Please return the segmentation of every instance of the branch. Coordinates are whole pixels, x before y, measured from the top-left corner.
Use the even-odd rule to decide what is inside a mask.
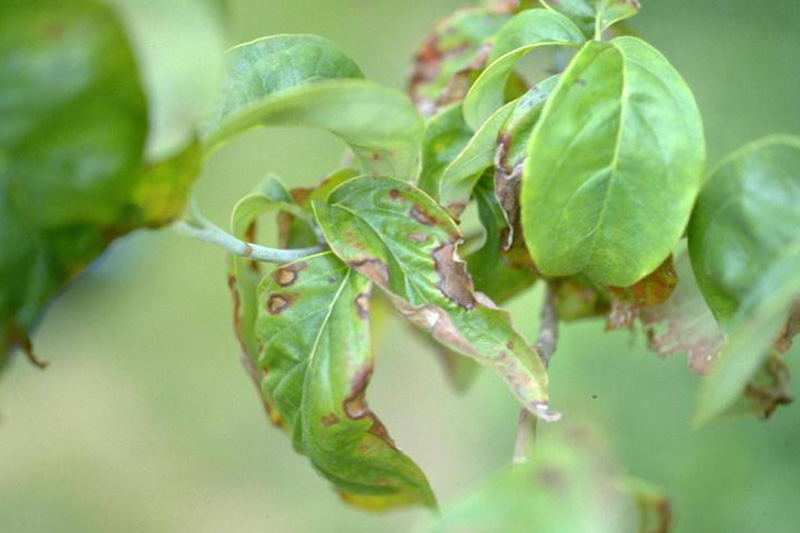
[[[553,283],[548,283],[541,313],[541,321],[540,330],[534,348],[538,353],[545,367],[548,368],[552,356],[556,349],[559,332],[559,320],[555,305],[556,291]],[[528,410],[522,408],[519,418],[513,458],[513,463],[518,465],[527,461],[526,452],[529,433],[535,437],[537,426],[537,418],[533,418],[529,423],[530,414]]]
[[[175,232],[184,236],[196,239],[219,246],[234,255],[245,257],[252,260],[275,263],[286,263],[324,251],[321,246],[295,249],[276,249],[242,241],[229,234],[203,217],[196,208],[190,207],[190,220],[181,220],[174,222],[171,226]]]

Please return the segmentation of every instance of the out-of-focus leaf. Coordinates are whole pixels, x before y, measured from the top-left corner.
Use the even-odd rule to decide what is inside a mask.
[[[407,97],[400,92],[358,79],[362,74],[353,62],[324,38],[301,35],[282,35],[258,40],[238,46],[229,51],[227,77],[221,100],[213,117],[206,126],[204,144],[207,152],[241,132],[262,125],[294,125],[323,128],[342,138],[357,155],[366,171],[408,179],[417,175],[418,153],[424,129],[423,121]]]
[[[149,130],[145,150],[146,158],[150,163],[174,156],[195,139],[197,126],[217,99],[222,82],[224,52],[226,48],[223,21],[218,6],[214,0],[102,0],[114,6],[122,19],[134,50],[148,102]]]
[[[607,315],[610,310],[610,300],[607,291],[603,289],[584,276],[578,275],[565,278],[559,278],[549,281],[555,290],[554,301],[557,315],[560,321],[568,322],[590,318],[594,318]]]
[[[669,298],[679,281],[675,268],[673,256],[671,254],[658,268],[630,287],[610,287],[609,292],[611,299],[611,310],[607,318],[606,325],[607,330],[616,330],[630,327],[643,310],[662,304]]]
[[[794,400],[790,384],[790,376],[789,369],[783,361],[781,354],[774,353],[769,355],[748,382],[741,396],[722,413],[720,417],[730,417],[755,415],[763,419],[769,419],[780,406],[791,404]]]
[[[568,430],[553,430],[539,436],[529,451],[527,462],[509,467],[492,477],[485,484],[448,506],[427,530],[431,533],[552,533],[648,533],[640,527],[651,522],[652,505],[664,505],[662,496],[652,496],[658,492],[650,488],[646,501],[641,484],[633,488],[630,481],[622,475],[618,466],[591,434],[583,429],[572,428]]]
[[[576,55],[547,103],[530,141],[522,184],[522,220],[526,241],[539,270],[547,276],[567,276],[581,272],[605,286],[630,286],[655,269],[666,259],[681,237],[702,182],[705,148],[701,119],[692,94],[680,76],[661,54],[637,38],[619,37],[610,43],[590,42]]]
[[[698,199],[689,228],[689,250],[698,285],[725,332],[731,331],[730,325],[742,302],[791,243],[798,237],[800,225],[800,137],[778,136],[763,139],[744,147],[727,158],[711,174]]]
[[[332,250],[346,263],[370,279],[391,296],[393,303],[410,321],[428,331],[440,342],[493,368],[507,383],[512,392],[527,409],[543,419],[555,419],[556,415],[548,411],[547,375],[539,356],[511,326],[509,317],[484,296],[475,292],[465,264],[457,257],[457,248],[463,239],[455,223],[437,203],[418,189],[395,179],[362,177],[344,183],[330,195],[328,204],[314,202],[316,217]]]
[[[641,8],[640,0],[540,0],[547,8],[565,15],[576,22],[587,35],[594,35],[598,31],[602,32],[614,24],[637,14]]]
[[[677,259],[675,267],[676,275],[679,282],[665,302],[655,306],[642,309],[640,317],[645,329],[648,347],[660,356],[667,357],[680,353],[687,353],[690,370],[700,374],[705,374],[709,366],[718,356],[722,348],[724,340],[723,335],[704,299],[698,287],[692,271],[688,255],[684,254]]]
[[[720,357],[713,365],[710,373],[702,383],[695,415],[697,423],[705,422],[725,412],[746,390],[748,385],[775,349],[776,342],[781,347],[786,347],[787,320],[795,308],[800,289],[800,240],[796,240],[779,255],[773,255],[773,265],[760,276],[760,280],[740,303],[735,314],[728,324],[726,344]]]
[[[525,10],[511,19],[498,34],[490,55],[491,62],[474,83],[464,99],[463,108],[465,121],[475,131],[503,105],[506,83],[516,63],[529,52],[539,47],[558,45],[578,47],[585,43],[585,38],[578,27],[566,17],[557,13],[541,9]]]
[[[147,112],[133,54],[122,27],[108,8],[87,0],[64,2],[39,0],[34,2],[6,2],[0,12],[0,205],[0,275],[0,327],[2,352],[17,344],[28,347],[27,334],[50,299],[68,281],[99,255],[112,238],[128,230],[132,193],[140,176],[141,158],[147,130]]]
[[[458,11],[440,22],[434,27],[430,37],[423,43],[415,58],[407,90],[418,109],[426,116],[432,115],[444,106],[462,99],[468,89],[474,75],[484,67],[488,58],[488,51],[491,45],[487,40],[495,35],[511,16],[506,13],[487,8],[476,8]]]
[[[383,425],[367,405],[365,394],[373,369],[369,322],[369,280],[351,269],[329,251],[278,267],[259,285],[256,333],[263,349],[258,363],[263,372],[262,393],[285,422],[297,451],[308,456],[316,470],[331,482],[350,504],[376,509],[412,504],[436,505],[434,496],[421,470],[406,456],[398,450]]]

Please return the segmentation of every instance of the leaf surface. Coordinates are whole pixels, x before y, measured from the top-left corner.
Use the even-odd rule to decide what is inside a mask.
[[[349,503],[375,509],[411,504],[437,505],[427,481],[417,465],[398,450],[381,422],[367,405],[365,394],[373,369],[369,321],[369,280],[351,269],[329,251],[278,267],[260,283],[258,294],[257,336],[263,347],[258,365],[264,372],[262,391],[286,423],[296,449],[309,457],[315,469],[332,483]]]
[[[429,331],[440,342],[493,368],[506,382],[512,392],[527,409],[545,419],[555,419],[556,415],[548,412],[547,375],[539,356],[511,326],[509,317],[484,296],[476,293],[464,263],[456,255],[462,237],[455,223],[437,203],[418,189],[394,179],[363,177],[346,182],[331,194],[327,204],[314,202],[316,217],[332,250],[346,263],[369,278],[390,295],[395,306],[413,323]]]
[[[684,230],[701,185],[705,158],[705,146],[700,115],[689,88],[667,60],[649,45],[633,37],[619,37],[610,43],[590,42],[574,58],[546,105],[529,143],[522,187],[522,222],[526,241],[540,272],[554,277],[582,273],[605,286],[631,286],[659,266],[673,250]]]
[[[491,62],[471,87],[463,101],[464,117],[467,124],[476,131],[496,110],[503,106],[506,84],[516,63],[529,52],[540,47],[557,45],[579,47],[585,42],[585,38],[578,27],[566,17],[558,13],[540,9],[531,9],[522,12],[512,18],[497,35],[490,56]]]
[[[784,251],[798,236],[800,225],[800,137],[778,136],[763,139],[744,147],[727,158],[711,173],[698,199],[689,228],[689,250],[698,283],[709,305],[725,331],[742,302]]]
[[[235,47],[228,54],[227,77],[223,94],[213,118],[206,125],[204,143],[206,150],[210,151],[229,139],[253,127],[268,125],[290,125],[315,127],[327,130],[341,138],[352,149],[368,172],[410,179],[417,174],[419,148],[425,124],[406,96],[401,93],[358,78],[362,76],[358,67],[337,48],[323,38],[303,35],[282,35],[258,40]]]
[[[547,8],[565,15],[577,23],[587,35],[596,35],[598,28],[601,33],[616,23],[636,15],[641,8],[640,0],[540,0]]]

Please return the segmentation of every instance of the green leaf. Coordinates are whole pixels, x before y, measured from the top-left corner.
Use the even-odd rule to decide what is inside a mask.
[[[473,133],[463,120],[462,108],[460,104],[456,104],[443,109],[428,121],[422,145],[422,165],[418,183],[418,187],[435,198],[439,197],[442,175],[448,167],[459,155],[471,140]],[[452,206],[456,214],[466,206],[466,200],[463,206]]]
[[[800,221],[800,137],[777,136],[763,139],[744,147],[727,158],[712,172],[698,199],[689,228],[689,250],[698,283],[709,305],[725,331],[730,331],[730,323],[743,301],[790,244],[797,238]]]
[[[506,84],[516,63],[529,52],[539,47],[558,45],[578,47],[585,43],[585,38],[578,27],[566,17],[557,13],[540,9],[525,10],[511,19],[497,35],[490,57],[491,62],[475,82],[464,99],[463,106],[465,122],[476,131],[493,113],[503,105]]]
[[[547,8],[565,15],[577,23],[587,35],[591,35],[600,34],[614,24],[637,14],[641,8],[640,0],[540,0]]]
[[[787,319],[797,303],[800,292],[800,238],[790,245],[777,257],[773,256],[773,263],[768,270],[762,273],[758,282],[742,301],[728,325],[729,334],[721,356],[714,364],[709,375],[702,383],[695,413],[695,422],[700,423],[706,422],[724,413],[745,392],[749,382],[754,378],[773,352],[776,341],[786,345],[790,339],[783,339],[787,326]]]
[[[260,262],[237,256],[230,256],[229,281],[234,301],[234,328],[242,345],[243,351],[248,360],[245,362],[251,375],[260,376],[257,365],[261,349],[260,343],[256,337],[255,325],[258,308],[257,288],[263,276]],[[277,176],[268,176],[253,192],[240,200],[233,209],[231,220],[231,229],[233,236],[245,242],[254,242],[257,230],[257,218],[264,213],[278,211],[296,213],[301,210],[293,201],[288,191]],[[270,404],[267,411],[271,411]]]
[[[531,533],[624,533],[645,532],[639,526],[655,523],[665,527],[657,531],[667,531],[669,520],[669,506],[661,492],[639,482],[634,482],[623,476],[618,466],[594,436],[583,428],[549,431],[537,437],[535,444],[529,449],[527,462],[503,469],[478,488],[461,497],[444,509],[427,530],[431,533]],[[654,513],[662,516],[652,521],[653,507],[660,508]]]
[[[562,276],[583,273],[603,285],[630,286],[659,266],[679,241],[700,188],[705,160],[705,146],[701,119],[692,94],[681,77],[659,52],[635,37],[619,37],[610,43],[590,42],[576,55],[547,103],[529,144],[521,194],[523,231],[533,258],[543,275]]]
[[[485,67],[490,46],[487,41],[496,34],[509,19],[510,15],[487,9],[476,8],[460,10],[441,21],[435,26],[429,38],[423,43],[414,60],[407,90],[415,104],[425,116],[429,116],[451,103],[462,100],[472,81],[474,75]]]
[[[391,296],[393,303],[407,319],[431,333],[440,342],[493,368],[507,383],[512,392],[526,408],[544,419],[551,420],[558,416],[548,411],[547,375],[539,356],[513,328],[508,315],[483,296],[474,291],[472,281],[456,251],[463,238],[455,223],[437,203],[418,189],[395,179],[363,177],[348,181],[332,192],[327,203],[314,202],[316,217],[331,248],[341,259],[370,279]]]
[[[517,146],[525,146],[527,136],[517,134],[520,129],[517,124],[535,123],[538,118],[539,106],[552,90],[555,85],[556,77],[548,79],[533,87],[522,96],[503,106],[487,119],[440,174],[434,175],[420,183],[420,187],[436,199],[454,215],[458,215],[469,201],[472,191],[485,169],[491,167],[498,149],[499,137],[505,132],[515,151]],[[463,123],[452,119],[455,129],[462,131]]]
[[[113,237],[128,230],[131,196],[140,176],[141,157],[147,132],[147,114],[133,54],[121,25],[108,8],[86,0],[65,3],[55,1],[13,2],[0,10],[0,131],[0,241],[3,251],[0,255],[0,333],[3,353],[18,343],[29,351],[27,334],[50,299],[62,286],[99,255]]]
[[[435,507],[435,500],[427,481],[418,467],[397,449],[381,422],[367,406],[365,392],[373,370],[369,322],[369,280],[349,268],[331,253],[327,252],[279,267],[261,282],[258,293],[257,337],[263,346],[258,366],[264,371],[262,392],[285,422],[297,450],[308,456],[316,470],[334,484],[345,500],[353,504],[378,509],[407,504],[422,504]]]
[[[406,96],[399,92],[364,80],[352,79],[361,77],[361,72],[353,62],[324,38],[301,35],[283,35],[261,39],[235,47],[228,54],[228,72],[224,91],[214,116],[206,126],[204,143],[206,151],[210,151],[237,134],[257,126],[270,125],[294,125],[323,128],[342,138],[358,156],[364,168],[370,173],[391,175],[407,179],[415,176],[418,163],[418,153],[424,126],[421,118]]]

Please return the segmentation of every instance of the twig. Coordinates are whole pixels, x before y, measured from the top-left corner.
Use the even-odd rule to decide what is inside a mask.
[[[556,294],[554,285],[548,283],[541,313],[541,322],[539,334],[534,347],[540,357],[545,368],[549,367],[550,360],[556,348],[559,334],[559,321],[555,303]],[[530,414],[527,409],[521,409],[519,418],[513,458],[513,463],[518,465],[527,461],[526,451],[529,434],[535,437],[537,428],[537,418],[533,418],[529,424]]]
[[[232,254],[254,260],[275,263],[287,263],[323,251],[322,246],[294,249],[276,249],[242,241],[226,232],[203,217],[196,208],[190,207],[190,220],[178,220],[171,225],[172,229],[179,234],[219,246]]]

